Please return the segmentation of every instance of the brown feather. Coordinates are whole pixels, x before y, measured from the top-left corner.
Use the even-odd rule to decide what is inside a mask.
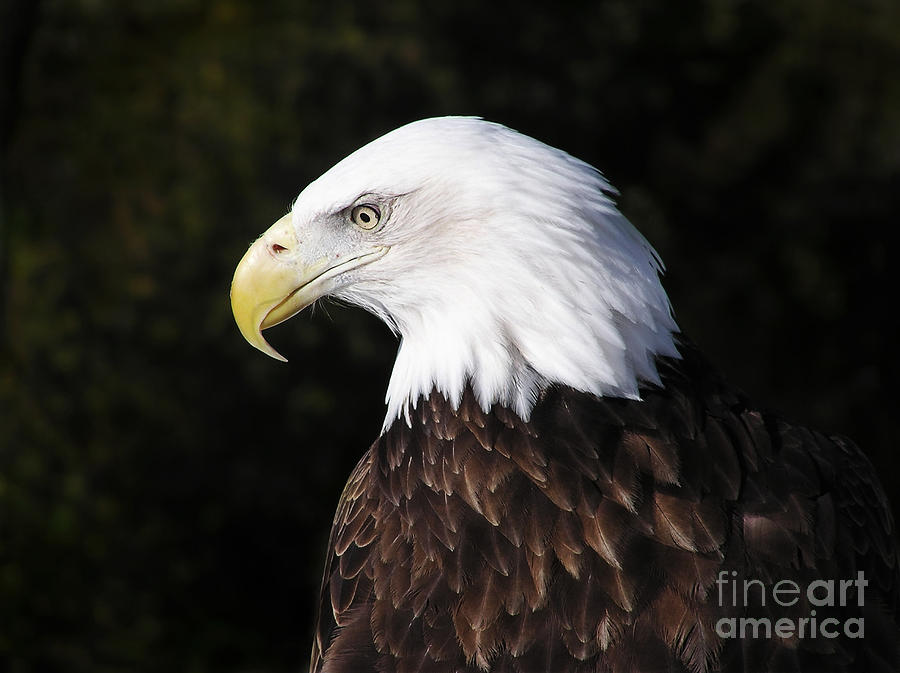
[[[617,568],[622,568],[621,555],[622,546],[630,531],[629,513],[617,503],[610,500],[603,500],[590,516],[581,516],[583,540],[607,563]]]
[[[900,670],[897,621],[900,566],[888,502],[872,467],[852,443],[811,432],[755,410],[741,394],[726,386],[689,346],[682,347],[682,360],[659,360],[663,386],[641,389],[642,400],[600,399],[562,387],[545,390],[527,422],[508,409],[482,410],[469,388],[457,409],[436,392],[417,402],[411,427],[400,421],[389,428],[359,463],[342,494],[329,544],[311,663],[311,672],[552,673],[630,673],[643,670],[700,673],[775,670],[814,671]],[[719,616],[741,614],[741,608],[718,604],[717,578],[757,579],[768,585],[785,578],[805,585],[816,577],[851,578],[860,570],[868,581],[865,606],[833,613],[842,618],[865,616],[866,639],[720,639],[713,630]],[[805,599],[781,610],[752,597],[749,614],[797,619],[812,609]]]
[[[466,620],[471,628],[477,631],[482,631],[495,622],[503,606],[502,595],[497,584],[497,577],[492,573],[488,572],[483,574],[477,586],[477,591],[469,591],[463,597],[458,607],[459,612]]]
[[[679,467],[680,463],[677,453],[676,447],[648,434],[642,434],[626,431],[622,438],[622,446],[635,462],[639,469],[652,475],[657,482],[665,484],[679,484]]]

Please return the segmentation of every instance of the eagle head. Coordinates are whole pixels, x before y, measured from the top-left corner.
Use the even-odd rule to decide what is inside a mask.
[[[235,271],[231,292],[232,309],[243,336],[260,351],[284,360],[262,337],[262,330],[286,320],[324,295],[363,307],[382,319],[402,339],[388,388],[386,427],[435,389],[456,405],[469,384],[484,410],[501,403],[527,419],[542,389],[555,383],[598,395],[637,398],[640,381],[659,382],[654,360],[657,355],[677,356],[673,335],[678,329],[660,279],[662,264],[652,247],[615,207],[614,191],[598,170],[566,153],[503,126],[476,118],[446,117],[418,121],[391,131],[348,156],[300,192],[290,211],[252,244]]]

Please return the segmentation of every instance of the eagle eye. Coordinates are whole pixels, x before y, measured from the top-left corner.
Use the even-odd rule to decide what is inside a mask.
[[[381,214],[378,208],[373,205],[367,204],[362,204],[354,207],[351,212],[351,219],[356,226],[366,230],[371,230],[378,224]]]

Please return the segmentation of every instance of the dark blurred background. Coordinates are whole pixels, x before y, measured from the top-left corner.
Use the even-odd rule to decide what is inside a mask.
[[[364,2],[193,0],[5,0],[0,6],[0,146],[2,153],[0,260],[0,672],[84,671],[287,672],[304,668],[328,529],[344,480],[381,425],[385,385],[397,345],[384,327],[360,311],[338,307],[303,315],[272,331],[272,341],[292,362],[283,366],[248,347],[232,322],[228,300],[231,273],[247,245],[286,210],[301,188],[349,151],[404,122],[434,114],[476,114],[504,123],[598,165],[621,191],[620,206],[658,249],[669,268],[666,284],[682,326],[732,380],[765,405],[825,431],[850,435],[870,454],[891,493],[900,482],[894,468],[898,365],[897,295],[891,287],[900,209],[900,4],[892,2],[686,0],[678,3],[613,0],[533,4],[463,0]]]

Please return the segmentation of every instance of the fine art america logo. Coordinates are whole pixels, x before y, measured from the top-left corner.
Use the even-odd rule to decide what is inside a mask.
[[[715,582],[718,586],[718,605],[724,608],[740,608],[752,605],[769,609],[772,614],[778,614],[779,608],[792,608],[805,598],[810,607],[807,617],[724,617],[718,620],[715,626],[716,633],[722,638],[818,638],[834,639],[843,636],[849,638],[864,638],[864,617],[850,617],[842,621],[834,617],[817,618],[817,608],[864,607],[864,591],[868,583],[862,571],[858,571],[856,579],[817,579],[804,586],[794,581],[785,579],[768,587],[759,579],[744,579],[738,582],[736,571],[721,571]]]

